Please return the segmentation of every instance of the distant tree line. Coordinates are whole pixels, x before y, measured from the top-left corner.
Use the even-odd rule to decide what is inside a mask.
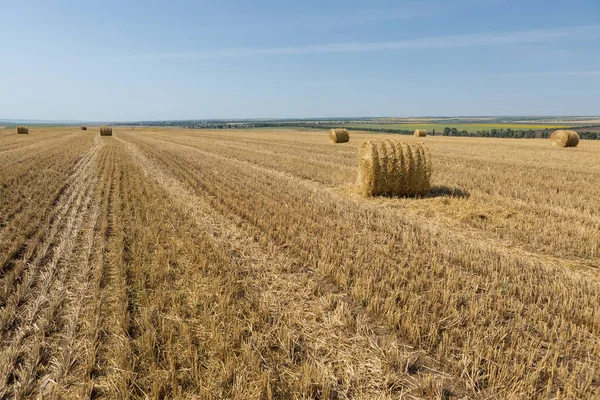
[[[472,132],[465,130],[460,131],[454,127],[444,127],[442,134],[444,136],[472,137],[518,138],[548,138],[557,129],[518,129],[505,128],[486,130],[480,130]],[[379,132],[409,135],[413,134],[414,130],[395,128],[359,127],[346,126],[346,129],[353,130]],[[344,126],[343,124],[334,126],[330,126],[323,124],[298,124],[291,123],[284,126],[297,126],[324,129],[329,129],[337,127]],[[600,139],[600,132],[585,131],[579,133],[581,139],[597,140]],[[264,126],[274,126],[271,124],[264,124]]]
[[[345,127],[350,130],[365,131],[398,134],[409,135],[413,134],[414,130],[406,129],[402,129],[400,123],[398,128],[380,127],[376,124],[368,127],[363,126],[359,127],[354,127],[350,125],[353,121],[343,121],[333,124],[328,124],[321,121],[309,122],[287,121],[245,121],[241,122],[221,121],[211,120],[213,121],[155,121],[147,124],[154,126],[174,126],[193,129],[235,129],[254,128],[277,127],[295,127],[319,129],[330,129],[334,128]],[[485,130],[480,130],[473,132],[469,132],[465,130],[460,131],[456,128],[451,126],[443,128],[442,136],[475,137],[514,138],[548,138],[556,129],[518,129],[504,128]],[[600,139],[600,132],[586,131],[579,131],[580,139],[596,140]],[[138,123],[142,126],[146,123]],[[591,127],[600,127],[599,126],[588,126]]]
[[[486,130],[479,130],[475,132],[469,132],[466,130],[459,131],[455,128],[445,127],[443,133],[444,136],[482,137],[509,138],[549,138],[551,134],[556,130],[554,129],[523,129],[517,130],[509,128],[503,129],[505,128]],[[578,133],[581,139],[595,140],[600,139],[600,133],[596,132],[587,131]]]
[[[505,128],[486,130],[480,130],[473,132],[469,132],[466,130],[459,131],[456,127],[445,127],[441,135],[445,136],[478,137],[513,138],[548,138],[556,129],[518,129]],[[330,129],[334,128],[345,127],[350,130],[377,132],[410,135],[414,133],[414,130],[385,127],[387,128],[378,127],[375,123],[373,127],[354,127],[343,124],[330,125],[321,123],[307,123],[289,122],[285,123],[275,122],[256,122],[252,123],[248,123],[246,127],[299,127],[321,129]],[[596,132],[587,131],[585,132],[579,132],[580,138],[583,139],[595,140],[600,139],[600,133]]]
[[[516,138],[548,138],[556,129],[523,129],[517,130],[509,128],[505,128],[486,130],[480,130],[472,132],[465,130],[460,131],[454,127],[444,127],[442,134],[444,136],[474,137]],[[374,132],[389,133],[409,135],[413,134],[414,130],[395,128],[363,127],[344,126],[349,130],[370,131]],[[285,126],[306,127],[322,129],[330,129],[343,126],[343,124],[339,125],[331,126],[323,124],[305,124],[289,123],[287,124],[279,124],[276,126]],[[595,140],[600,139],[600,133],[587,131],[585,132],[579,132],[580,138],[583,139]],[[257,126],[265,127],[274,125],[267,123],[263,123]]]
[[[600,140],[600,132],[594,132],[587,131],[583,132],[579,132],[579,135],[581,139],[596,140]]]

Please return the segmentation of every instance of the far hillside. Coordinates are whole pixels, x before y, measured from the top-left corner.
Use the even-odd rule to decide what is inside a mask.
[[[121,125],[129,125],[192,128],[197,129],[237,129],[260,128],[281,128],[285,127],[319,129],[329,129],[342,127],[352,130],[387,133],[406,134],[412,134],[415,129],[426,129],[429,135],[483,137],[516,138],[548,138],[555,129],[572,129],[577,131],[582,139],[588,139],[595,140],[600,138],[600,117],[595,116],[581,117],[566,116],[536,117],[511,116],[507,117],[487,117],[431,117],[409,118],[390,117],[380,118],[369,117],[359,118],[286,119],[216,120],[154,121],[125,122]]]

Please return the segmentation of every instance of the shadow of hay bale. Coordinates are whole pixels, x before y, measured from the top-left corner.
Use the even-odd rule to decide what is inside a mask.
[[[465,198],[469,198],[471,193],[457,186],[438,185],[430,188],[430,192],[425,196],[429,198],[440,197],[446,197]]]

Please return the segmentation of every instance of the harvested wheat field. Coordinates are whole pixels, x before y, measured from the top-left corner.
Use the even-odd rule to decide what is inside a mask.
[[[116,129],[111,140],[73,128],[36,129],[28,135],[15,135],[13,129],[0,132],[0,398],[54,398],[353,399],[591,399],[600,397],[600,143],[584,140],[575,148],[555,148],[548,140],[429,137],[426,144],[431,158],[431,188],[425,197],[365,197],[356,190],[359,148],[366,139],[398,139],[417,144],[419,137],[354,133],[344,147],[330,143],[325,131],[259,130]]]

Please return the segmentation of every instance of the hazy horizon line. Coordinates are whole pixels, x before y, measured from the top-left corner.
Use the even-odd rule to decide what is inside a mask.
[[[570,118],[600,118],[600,115],[554,115],[550,114],[546,115],[522,115],[514,114],[512,115],[446,115],[434,116],[430,115],[426,116],[342,116],[320,117],[262,117],[240,118],[198,118],[166,119],[148,120],[144,119],[136,120],[64,120],[14,119],[4,119],[0,118],[0,124],[7,123],[11,123],[28,122],[34,124],[42,124],[46,123],[53,124],[57,124],[61,123],[68,124],[73,124],[88,123],[92,124],[111,123],[127,123],[160,122],[213,121],[267,121],[290,120],[305,120],[309,121],[324,120],[341,120],[364,119],[432,119],[487,118],[500,118],[504,117],[511,118],[517,117],[522,118],[532,117],[539,118],[555,118],[559,117]]]

